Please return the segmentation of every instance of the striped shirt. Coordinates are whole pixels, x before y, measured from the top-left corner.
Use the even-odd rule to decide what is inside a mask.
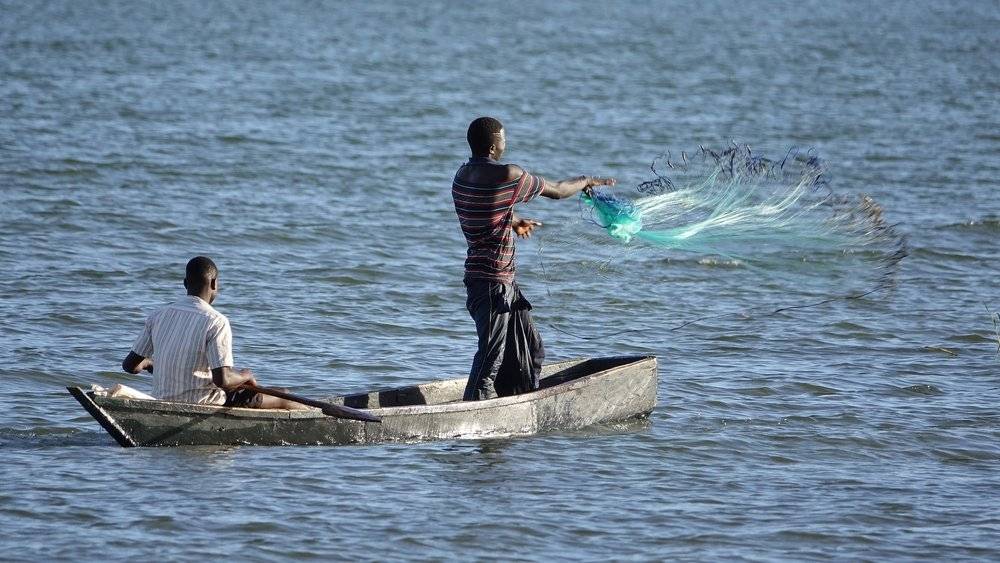
[[[226,393],[212,382],[211,369],[226,366],[233,367],[232,334],[228,319],[199,297],[189,295],[151,314],[146,321],[143,331],[132,347],[132,351],[141,356],[153,358],[153,395],[158,399],[169,401],[220,405],[225,403]]]
[[[515,270],[515,248],[512,230],[513,206],[518,203],[523,203],[535,198],[540,194],[544,186],[544,179],[526,172],[516,180],[498,184],[476,184],[459,181],[457,175],[453,182],[452,191],[455,207],[461,227],[468,244],[467,258],[465,262],[465,280],[480,279],[504,283],[513,283]]]

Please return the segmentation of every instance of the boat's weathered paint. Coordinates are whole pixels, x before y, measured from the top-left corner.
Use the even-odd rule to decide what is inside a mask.
[[[158,401],[120,399],[96,396],[73,386],[68,390],[122,446],[355,444],[452,438],[478,438],[527,434],[556,429],[571,429],[647,415],[656,406],[657,358],[636,356],[572,360],[544,366],[540,390],[531,393],[476,402],[461,402],[466,379],[461,378],[327,399],[332,403],[367,410],[381,418],[381,424],[330,417],[319,412],[233,408]]]

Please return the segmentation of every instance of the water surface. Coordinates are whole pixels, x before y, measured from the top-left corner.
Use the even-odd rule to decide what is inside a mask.
[[[988,311],[1000,310],[996,278],[1000,232],[1000,62],[1000,12],[992,2],[888,2],[872,6],[846,2],[638,3],[518,2],[502,6],[381,2],[4,3],[0,8],[0,299],[0,529],[5,560],[194,559],[232,555],[248,559],[492,559],[881,560],[1000,559],[998,339]],[[801,275],[671,253],[616,263],[617,273],[568,276],[544,267],[555,236],[590,231],[576,203],[541,201],[523,211],[547,224],[543,234],[520,247],[520,275],[552,357],[655,353],[660,359],[659,403],[648,422],[520,439],[355,447],[120,449],[63,390],[66,385],[127,383],[148,390],[149,380],[117,369],[147,314],[179,294],[184,261],[196,254],[212,255],[223,270],[218,308],[233,321],[237,363],[254,368],[263,380],[319,396],[459,376],[467,371],[475,343],[461,282],[464,245],[447,189],[455,169],[466,157],[465,126],[482,113],[507,123],[510,160],[552,178],[587,173],[617,176],[624,192],[648,177],[648,163],[661,152],[740,140],[772,154],[794,146],[814,147],[825,157],[836,190],[874,196],[910,241],[894,293],[767,316],[760,308],[830,291],[831,281],[804,263]],[[735,312],[677,329],[688,319]]]

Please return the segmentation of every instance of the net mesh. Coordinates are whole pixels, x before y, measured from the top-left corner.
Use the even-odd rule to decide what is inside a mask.
[[[815,150],[789,149],[778,160],[755,154],[748,145],[733,143],[719,150],[703,147],[674,159],[668,151],[651,163],[652,178],[638,184],[634,191],[597,189],[580,197],[584,220],[604,230],[602,238],[598,229],[573,226],[544,236],[538,251],[547,288],[556,283],[573,283],[584,272],[595,273],[634,291],[657,279],[654,269],[690,255],[698,265],[714,268],[710,279],[704,279],[703,286],[718,283],[720,266],[740,270],[738,275],[750,285],[767,288],[767,292],[745,290],[746,298],[733,291],[729,303],[739,309],[738,313],[710,311],[708,315],[680,322],[676,329],[718,314],[746,314],[747,309],[775,312],[820,305],[842,299],[858,299],[885,291],[887,296],[894,286],[901,262],[908,252],[905,236],[885,219],[882,207],[867,194],[841,195],[831,188],[824,164]],[[766,293],[766,303],[758,299]]]

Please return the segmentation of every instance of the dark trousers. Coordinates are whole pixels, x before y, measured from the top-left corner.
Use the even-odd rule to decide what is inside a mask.
[[[541,338],[533,323],[530,312],[532,308],[515,283],[506,284],[481,280],[466,280],[467,296],[467,308],[476,325],[478,337],[478,349],[475,355],[464,395],[464,400],[480,400],[537,390],[541,368],[545,353]]]

